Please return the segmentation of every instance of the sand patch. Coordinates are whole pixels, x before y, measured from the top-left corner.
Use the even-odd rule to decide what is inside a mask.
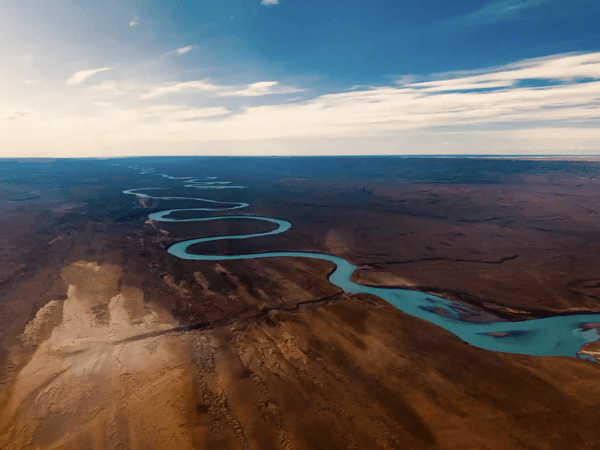
[[[59,301],[53,300],[40,309],[32,320],[28,322],[24,331],[21,336],[21,343],[25,346],[36,346],[44,340],[49,337],[54,326],[60,322],[62,314],[62,305]]]
[[[39,344],[32,358],[18,375],[9,401],[0,418],[0,448],[17,449],[29,446],[46,449],[61,448],[193,448],[186,426],[193,414],[193,405],[187,400],[193,391],[189,348],[186,336],[160,335],[161,331],[170,329],[177,325],[169,313],[152,304],[145,304],[142,292],[135,288],[118,286],[122,270],[117,266],[80,262],[64,268],[62,275],[69,286],[60,321],[56,321],[56,311],[60,310],[58,302],[49,302],[27,326],[21,340],[30,345]],[[50,332],[45,331],[54,319],[57,323]]]

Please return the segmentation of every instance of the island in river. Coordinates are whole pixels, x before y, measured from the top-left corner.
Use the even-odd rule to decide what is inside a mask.
[[[600,167],[596,161],[447,158],[330,158],[154,158],[107,160],[3,160],[0,164],[2,240],[0,248],[0,447],[5,448],[255,448],[259,449],[350,448],[596,448],[600,433],[593,410],[600,400],[596,312],[600,311],[599,217]],[[459,333],[406,313],[377,294],[380,287],[416,291],[425,303],[418,308],[431,316],[489,330],[486,340],[526,342],[534,331],[506,331],[549,320],[574,323],[571,332],[583,345],[569,356],[537,356],[480,349]],[[351,283],[375,289],[361,292],[327,280],[336,267],[330,260],[290,256],[290,252],[327,255],[352,264]],[[192,239],[203,240],[186,246],[185,253],[213,258],[183,258],[174,250]],[[235,256],[266,253],[279,257],[239,259]],[[237,216],[236,220],[213,219],[220,216]],[[287,222],[286,232],[273,232]]]

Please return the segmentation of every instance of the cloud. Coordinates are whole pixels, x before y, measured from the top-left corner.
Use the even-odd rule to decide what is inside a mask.
[[[122,86],[119,86],[115,80],[106,80],[96,85],[90,86],[90,90],[104,93],[116,96],[121,96],[125,95],[125,91],[124,91]]]
[[[513,81],[511,80],[485,81],[469,82],[469,80],[461,80],[463,83],[452,83],[448,84],[444,83],[429,83],[431,84],[423,83],[408,85],[411,87],[422,87],[425,86],[422,91],[431,92],[456,91],[481,90],[487,89],[486,90],[509,87],[513,85]]]
[[[277,5],[279,4],[279,0],[262,0],[261,3],[261,5]]]
[[[295,152],[382,153],[446,153],[449,145],[458,152],[492,153],[563,152],[597,152],[600,147],[600,52],[583,54],[570,54],[529,60],[473,72],[436,74],[423,81],[405,78],[400,85],[371,87],[357,86],[353,90],[326,94],[305,100],[272,101],[268,94],[298,90],[267,81],[239,86],[220,85],[208,80],[154,84],[131,81],[115,83],[105,82],[77,92],[78,101],[33,111],[33,115],[16,121],[16,113],[28,110],[27,102],[15,103],[0,116],[14,119],[0,121],[0,134],[7,137],[4,154],[19,148],[38,149],[42,147],[64,154],[75,154],[77,147],[86,144],[91,151],[128,153],[135,149],[163,153],[185,149],[192,153],[224,148],[238,154],[248,151],[255,154]],[[144,100],[162,97],[168,94],[199,92],[211,97],[211,107],[194,107],[197,100],[188,96],[178,99],[189,104],[166,105],[142,103],[136,95],[141,92]],[[235,112],[217,102],[237,96]],[[128,95],[107,97],[107,93],[124,90]]]
[[[219,91],[220,87],[204,80],[196,80],[198,81],[178,82],[153,88],[147,93],[140,96],[141,100],[148,100],[171,94],[191,92],[202,92],[209,93]]]
[[[180,55],[182,55],[192,50],[193,48],[193,46],[185,46],[187,47],[182,47],[177,49],[177,53]]]
[[[409,84],[404,86],[427,89],[431,91],[442,91],[476,89],[481,89],[511,86],[527,80],[551,80],[564,82],[569,80],[586,79],[600,79],[600,53],[557,55],[550,57],[527,60],[491,69],[487,71],[479,71],[455,74],[451,73],[443,74],[444,79]]]
[[[506,20],[518,17],[521,12],[528,9],[538,7],[557,0],[496,0],[473,12],[468,14],[451,19],[445,22],[448,25],[473,26],[480,26],[487,25]],[[576,2],[579,0],[573,0]]]
[[[402,75],[396,80],[396,84],[400,85],[404,85],[413,83],[417,81],[420,78],[415,75]]]
[[[196,108],[179,105],[155,105],[137,109],[120,110],[119,108],[112,108],[113,113],[138,116],[141,121],[155,123],[167,123],[191,121],[205,119],[213,117],[222,116],[230,113],[230,111],[223,107],[214,107]]]
[[[304,90],[291,87],[281,86],[275,81],[258,82],[241,87],[231,86],[216,85],[206,80],[197,80],[186,82],[177,82],[152,88],[150,91],[140,97],[143,100],[151,100],[165,95],[195,92],[209,94],[218,97],[255,97],[267,95],[296,93]]]
[[[228,88],[218,93],[218,95],[224,97],[228,96],[247,97],[252,97],[268,95],[294,93],[303,91],[304,90],[291,87],[279,87],[279,83],[275,81],[266,81],[264,82],[259,82],[248,85],[246,87],[239,89],[234,89]]]
[[[26,54],[19,55],[17,58],[18,63],[24,65],[28,65],[33,62],[34,58],[35,59],[34,55],[29,53],[24,53]]]
[[[500,124],[504,127],[519,129],[545,124],[556,128],[571,123],[598,122],[600,117],[600,53],[562,55],[525,61],[474,73],[437,75],[435,80],[396,86],[379,86],[323,95],[310,100],[247,107],[240,112],[211,122],[209,127],[202,124],[177,127],[177,135],[183,140],[198,136],[208,140],[284,139],[379,136],[383,133],[418,132],[441,128],[454,129],[462,127],[494,128]],[[262,82],[248,85],[240,89],[210,84],[212,95],[219,97],[235,96],[248,97],[275,93],[278,87],[277,82]],[[542,84],[533,86],[523,82],[536,79]],[[597,128],[587,132],[597,136],[600,142],[600,132]],[[180,91],[184,83],[166,89]]]
[[[102,67],[104,68],[91,69],[79,71],[75,73],[67,80],[66,85],[77,85],[96,74],[102,72],[113,69],[110,67]]]
[[[139,23],[139,17],[137,16],[130,20],[129,25],[130,27],[134,27],[138,25]]]
[[[451,127],[475,125],[489,126],[494,123],[511,123],[518,128],[534,122],[556,122],[563,123],[567,120],[596,120],[600,115],[600,81],[543,88],[520,88],[503,91],[475,93],[433,93],[410,89],[383,87],[362,91],[326,95],[305,102],[280,105],[267,105],[249,108],[242,113],[232,116],[222,123],[221,133],[228,129],[241,139],[296,138],[316,138],[336,136],[371,136],[405,130],[425,130],[432,127]],[[212,133],[218,133],[220,128],[213,125]],[[595,130],[596,135],[600,138],[600,131]]]
[[[6,118],[5,120],[9,120],[8,121],[21,119],[26,117],[30,114],[27,112],[20,112],[18,113],[17,113],[12,116]]]
[[[197,120],[226,115],[232,112],[223,107],[210,107],[208,108],[193,108],[182,110],[174,114],[171,118],[171,120],[175,120],[180,122]]]

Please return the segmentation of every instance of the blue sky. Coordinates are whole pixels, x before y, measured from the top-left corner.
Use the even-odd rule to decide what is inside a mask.
[[[115,156],[129,154],[186,154],[491,153],[600,153],[600,2],[589,0],[399,1],[198,0],[160,1],[3,0],[0,6],[0,136],[4,136],[0,156]]]

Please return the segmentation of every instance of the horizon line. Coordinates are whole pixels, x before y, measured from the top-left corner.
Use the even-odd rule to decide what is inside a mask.
[[[168,155],[164,154],[156,155],[133,155],[76,157],[70,156],[58,156],[22,157],[0,156],[0,162],[19,160],[108,160],[150,158],[262,158],[267,159],[284,158],[383,158],[387,157],[398,158],[451,158],[482,159],[520,159],[524,158],[539,159],[558,159],[562,160],[577,159],[600,159],[600,154],[508,154],[458,154],[371,154],[333,154],[311,155],[220,155],[216,154],[208,155],[204,154],[200,155]]]

